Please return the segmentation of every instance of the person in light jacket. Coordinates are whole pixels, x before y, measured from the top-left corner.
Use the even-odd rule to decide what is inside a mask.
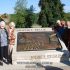
[[[8,49],[9,53],[8,51],[9,55],[9,63],[13,64],[12,63],[12,55],[13,49],[15,42],[15,33],[14,35],[15,27],[15,23],[14,22],[10,22],[9,26],[8,27],[9,40],[9,51]]]

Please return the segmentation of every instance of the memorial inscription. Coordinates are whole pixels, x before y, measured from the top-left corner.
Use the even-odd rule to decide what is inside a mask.
[[[53,28],[19,28],[21,29],[17,29],[15,30],[16,38],[15,47],[13,49],[13,58],[12,56],[13,60],[13,64],[17,64],[15,63],[19,64],[19,63],[23,64],[34,63],[34,64],[39,62],[42,63],[46,64],[45,63],[47,64],[48,62],[52,62],[52,63],[56,62],[60,62],[61,61],[61,57],[62,59],[65,60],[66,58],[65,54],[63,58],[62,57],[63,56],[64,52],[58,51],[54,49],[59,48],[61,48],[61,46],[57,37],[56,36],[56,35],[52,37],[50,36],[55,33],[54,32],[52,29]]]
[[[43,50],[52,49],[61,48],[60,44],[56,36],[55,36],[51,38],[50,39],[50,35],[54,34],[54,32],[52,31],[46,30],[46,28],[42,29],[30,29],[32,30],[28,29],[27,30],[25,29],[26,30],[21,30],[17,32],[17,51],[36,51]]]

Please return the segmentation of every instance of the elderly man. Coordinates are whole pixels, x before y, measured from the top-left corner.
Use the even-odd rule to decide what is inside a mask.
[[[0,23],[0,65],[3,65],[3,56],[6,60],[7,63],[8,57],[8,34],[6,29],[5,28],[5,23],[6,22],[2,21]]]

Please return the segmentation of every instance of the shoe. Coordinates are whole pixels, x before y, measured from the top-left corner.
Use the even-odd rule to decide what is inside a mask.
[[[57,51],[61,50],[61,48],[56,48]]]
[[[8,60],[6,60],[5,63],[8,64],[9,64]]]
[[[3,62],[1,61],[0,60],[0,65],[3,66]]]
[[[8,61],[10,65],[11,64],[12,66],[12,61]]]
[[[12,59],[8,59],[8,61],[7,59],[8,63],[12,65]]]
[[[9,64],[9,63],[6,59],[2,61],[5,62],[3,63]]]

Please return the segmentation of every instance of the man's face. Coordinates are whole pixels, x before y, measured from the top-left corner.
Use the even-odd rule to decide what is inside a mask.
[[[3,29],[6,27],[3,25],[0,26],[2,30]]]
[[[58,23],[58,26],[62,26],[61,23]]]
[[[5,23],[0,23],[0,28],[3,29],[5,28]]]

